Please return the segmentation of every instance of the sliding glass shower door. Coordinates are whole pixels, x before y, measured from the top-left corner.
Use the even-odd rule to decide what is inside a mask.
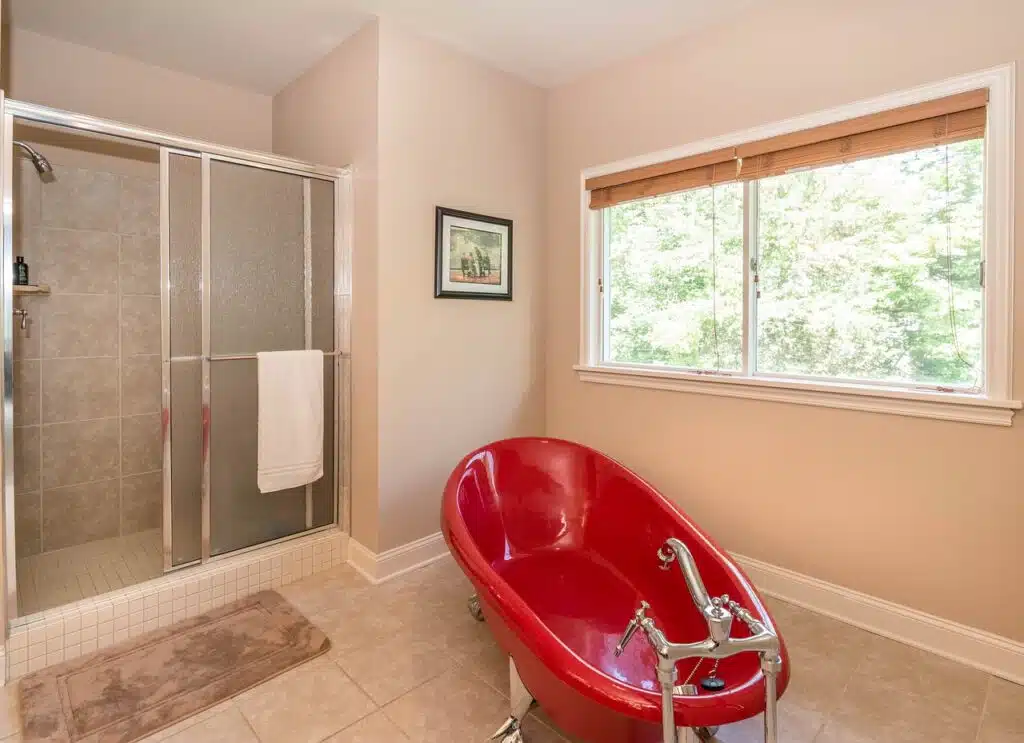
[[[8,621],[146,581],[160,574],[335,525],[347,526],[349,426],[350,178],[348,171],[209,143],[4,98],[0,90],[0,190],[4,207],[0,227],[4,266],[0,271],[2,426],[0,477],[3,493],[4,582],[0,606]],[[324,352],[324,476],[308,486],[263,495],[257,489],[257,352],[315,348]],[[33,284],[14,286],[14,255],[32,264]]]
[[[226,158],[167,150],[164,155],[167,175],[166,212],[166,318],[169,329],[165,367],[165,408],[171,411],[166,443],[165,561],[170,569],[337,523],[338,477],[335,449],[344,415],[338,383],[345,371],[338,347],[338,288],[341,265],[336,247],[336,181]],[[257,488],[257,352],[319,348],[324,354],[324,476],[312,485],[262,494]]]

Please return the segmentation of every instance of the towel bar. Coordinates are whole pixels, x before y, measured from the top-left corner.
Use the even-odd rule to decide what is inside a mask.
[[[213,361],[256,360],[256,354],[245,354],[243,355],[217,355],[207,356],[199,355],[171,357],[168,360],[172,362],[189,361],[200,361],[204,360]],[[348,357],[348,353],[337,351],[332,352],[323,352],[324,357],[333,357],[338,356],[344,358]]]

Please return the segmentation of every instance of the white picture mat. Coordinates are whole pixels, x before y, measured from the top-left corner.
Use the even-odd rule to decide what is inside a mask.
[[[484,294],[507,294],[509,277],[508,250],[508,238],[509,228],[505,225],[501,225],[448,215],[442,215],[442,262],[441,285],[442,291],[470,292]],[[452,227],[462,227],[470,229],[495,233],[501,235],[501,280],[499,284],[485,284],[470,282],[454,282],[450,280],[451,270],[450,240]]]

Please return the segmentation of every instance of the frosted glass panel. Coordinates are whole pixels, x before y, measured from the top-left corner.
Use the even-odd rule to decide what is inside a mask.
[[[202,394],[201,361],[197,360],[169,363],[172,406],[171,427],[171,445],[172,564],[177,565],[199,560],[201,555],[202,431],[201,413]]]
[[[213,160],[210,173],[210,306],[211,354],[253,354],[262,351],[302,349],[305,345],[304,242],[303,181],[302,177]],[[306,530],[306,498],[305,487],[261,495],[257,486],[257,369],[255,360],[211,361],[211,445],[210,449],[211,555],[222,554]]]
[[[306,348],[306,325],[304,205],[309,211],[311,346],[330,354],[336,350],[335,281],[335,184],[309,178],[309,203],[305,206],[303,177],[211,159],[209,186],[209,273],[204,277],[208,286],[209,354],[215,359],[201,363],[203,281],[201,231],[202,184],[200,159],[169,155],[170,207],[169,289],[171,342],[170,380],[172,391],[172,560],[175,566],[202,558],[202,371],[205,363],[209,371],[210,438],[209,455],[210,556],[223,554],[306,531],[308,525],[319,527],[334,523],[336,498],[335,357],[324,361],[324,476],[310,487],[312,512],[307,514],[307,491],[305,487],[261,495],[257,486],[257,368],[255,359],[225,360],[217,357]]]
[[[170,337],[172,357],[197,355],[201,353],[201,165],[200,158],[170,154],[168,163],[169,205],[169,261]]]
[[[310,186],[312,306],[312,347],[328,352],[335,350],[335,316],[334,297],[335,287],[334,212],[334,183],[311,179]]]
[[[197,356],[201,353],[201,166],[199,158],[170,154],[168,162],[169,276],[170,357]],[[201,559],[202,462],[201,457],[202,435],[201,410],[202,403],[201,362],[196,360],[164,363],[170,379],[171,399],[171,558],[173,566]]]
[[[323,526],[334,522],[334,450],[334,359],[326,356],[324,363],[324,476],[312,485],[313,527]]]
[[[305,531],[305,487],[264,494],[259,492],[257,485],[257,369],[255,360],[215,362],[211,364],[211,554],[216,555]]]
[[[304,306],[303,179],[299,176],[213,160],[210,171],[211,237],[210,258],[211,354],[250,354],[260,351],[304,349]]]
[[[334,212],[334,183],[310,179],[310,194],[312,325],[312,347],[328,352],[335,351],[335,314],[334,297],[335,287]],[[318,527],[333,523],[335,518],[335,485],[334,456],[336,451],[334,419],[335,361],[334,357],[326,357],[324,379],[325,400],[324,411],[324,477],[313,484],[313,526]]]

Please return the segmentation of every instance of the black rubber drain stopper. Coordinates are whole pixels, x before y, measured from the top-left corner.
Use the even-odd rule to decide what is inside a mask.
[[[713,676],[711,677],[706,677],[701,680],[700,684],[703,689],[710,691],[720,691],[725,688],[726,683],[723,679]]]

